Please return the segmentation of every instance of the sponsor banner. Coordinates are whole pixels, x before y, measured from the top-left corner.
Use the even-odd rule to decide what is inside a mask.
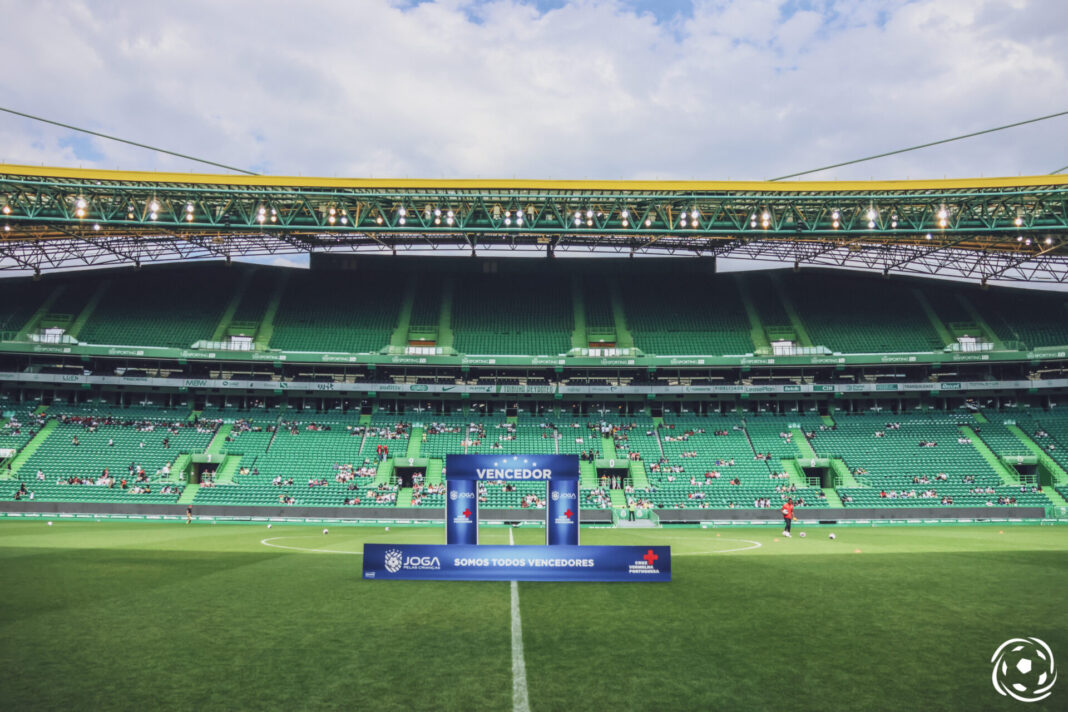
[[[495,545],[470,546],[450,545],[367,544],[363,548],[363,578],[378,580],[531,581],[565,582],[570,581],[601,582],[666,582],[671,580],[671,555],[669,546],[517,546]]]
[[[375,353],[346,353],[216,350],[138,346],[113,346],[78,343],[60,344],[43,344],[35,342],[0,341],[0,351],[23,353],[62,354],[89,356],[132,357],[246,362],[261,361],[282,361],[290,363],[325,363],[378,365],[503,366],[605,367],[787,366],[898,363],[904,364],[1041,360],[1058,360],[1068,358],[1068,346],[1042,347],[1027,351],[957,352],[938,351],[897,354],[828,354],[781,356],[734,355],[720,356],[667,356],[591,357],[564,355],[473,355],[451,354],[429,355]]]
[[[447,544],[466,545],[478,545],[478,517],[477,482],[473,480],[455,479],[449,479],[447,483],[446,508],[446,540]]]
[[[621,395],[726,394],[852,393],[918,391],[987,391],[994,390],[1068,388],[1068,379],[949,382],[834,384],[666,386],[522,386],[415,384],[393,383],[215,379],[194,378],[190,379],[126,376],[110,376],[16,372],[0,372],[0,381],[18,383],[76,384],[129,386],[136,385],[156,388],[215,389],[254,391],[290,391],[356,393],[506,394],[550,395],[556,393],[567,395],[612,393]]]
[[[450,482],[454,480],[492,481],[509,480],[535,482],[563,479],[577,480],[579,476],[579,460],[577,455],[512,455],[474,454],[470,455],[446,454],[446,479]]]
[[[577,479],[564,479],[556,478],[550,482],[550,491],[546,511],[546,527],[547,545],[552,546],[564,545],[573,546],[579,546],[579,491]]]

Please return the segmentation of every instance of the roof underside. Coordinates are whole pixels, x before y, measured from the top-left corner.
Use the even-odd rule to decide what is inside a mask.
[[[314,179],[219,175],[156,174],[0,165],[0,270],[40,272],[68,268],[316,252],[398,252],[416,250],[488,252],[710,255],[780,262],[988,280],[1068,282],[1068,176],[880,182],[663,182]]]

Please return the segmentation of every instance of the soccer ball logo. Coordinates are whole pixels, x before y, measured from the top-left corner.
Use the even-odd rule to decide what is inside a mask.
[[[401,551],[393,549],[385,551],[384,564],[387,571],[391,573],[397,573],[402,567],[403,556]]]
[[[1048,645],[1038,638],[1013,638],[1002,644],[996,651],[991,659],[993,664],[992,681],[995,688],[1002,696],[1009,696],[1018,701],[1031,702],[1039,701],[1048,697],[1057,677],[1053,655]]]
[[[449,495],[450,499],[454,501],[458,499],[458,495],[457,491],[453,490],[454,491],[451,491]]]
[[[560,496],[558,491],[554,490],[551,493],[551,499],[554,501],[558,501]]]

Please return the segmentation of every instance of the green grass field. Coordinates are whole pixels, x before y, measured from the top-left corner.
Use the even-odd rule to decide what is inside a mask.
[[[769,529],[583,530],[584,544],[671,544],[674,558],[671,584],[578,584],[520,583],[518,588],[531,710],[976,710],[1068,708],[1068,680],[1061,680],[1042,704],[1026,705],[997,695],[990,682],[990,656],[1007,637],[1032,636],[1046,640],[1055,655],[1068,661],[1068,527],[946,527],[839,528],[837,541],[828,541],[826,527],[788,541]],[[510,584],[363,581],[359,553],[364,542],[442,543],[439,528],[332,527],[329,536],[309,526],[72,522],[0,522],[0,705],[4,709],[209,709],[512,710]],[[508,543],[509,529],[483,527],[482,543]],[[542,543],[541,529],[518,529],[515,543]]]

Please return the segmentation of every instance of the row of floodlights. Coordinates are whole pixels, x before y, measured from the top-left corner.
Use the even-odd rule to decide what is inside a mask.
[[[432,214],[434,225],[454,225],[456,217],[452,208],[445,211],[427,206],[424,211],[424,216],[428,221]],[[588,208],[584,212],[580,209],[571,214],[575,226],[593,226],[595,213],[598,218],[603,218],[603,212]],[[346,226],[349,222],[347,210],[329,207],[326,221],[332,225],[339,223]],[[771,225],[772,216],[770,211],[766,209],[759,214],[753,213],[750,217],[750,227],[755,228],[759,225],[767,230]],[[688,213],[682,210],[679,227],[699,227],[700,211],[695,207]],[[260,224],[278,222],[277,209],[259,206],[256,219]],[[515,225],[521,228],[525,218],[522,210],[516,210],[513,217],[512,210],[504,210],[503,224],[507,226]],[[75,203],[75,216],[80,219],[88,215],[88,202],[79,196]],[[873,206],[865,212],[868,229],[876,229],[879,213]],[[148,205],[148,218],[154,221],[158,219],[161,206],[154,198]],[[949,213],[943,206],[937,213],[938,227],[948,228]],[[407,221],[408,208],[400,205],[396,210],[398,224],[404,226]],[[185,203],[185,220],[192,223],[195,219],[195,208],[193,203]],[[832,227],[836,229],[841,226],[841,211],[836,209],[831,212]],[[621,225],[627,228],[630,224],[630,211],[624,208],[620,212]],[[898,214],[892,213],[889,226],[895,230],[898,226]],[[135,207],[132,203],[128,207],[127,219],[135,219]],[[13,213],[10,205],[4,204],[0,210],[5,216]],[[1020,215],[1013,220],[1017,227],[1023,226],[1024,220]],[[654,221],[650,216],[643,221],[646,227],[652,226]],[[375,219],[377,224],[384,224],[384,217],[378,213]],[[528,208],[529,220],[533,219],[534,208]],[[495,213],[499,218],[500,210],[495,209]],[[1020,237],[1018,241],[1024,242],[1026,238]],[[552,216],[548,214],[547,219],[551,220]]]

